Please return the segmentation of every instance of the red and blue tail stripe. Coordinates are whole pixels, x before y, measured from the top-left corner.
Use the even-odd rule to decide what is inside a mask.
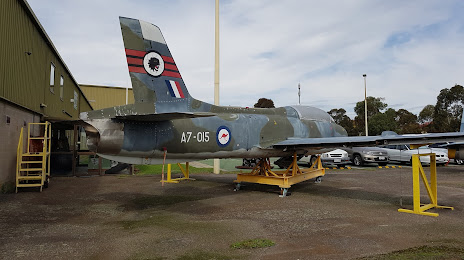
[[[148,74],[144,68],[143,63],[143,59],[147,52],[135,50],[125,49],[129,72],[141,73]],[[164,62],[164,70],[161,76],[164,76],[178,78],[182,78],[174,61],[172,57],[165,56],[161,56]]]

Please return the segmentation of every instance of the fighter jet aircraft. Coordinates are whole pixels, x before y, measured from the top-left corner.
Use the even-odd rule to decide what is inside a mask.
[[[317,154],[332,150],[337,147],[397,143],[425,143],[464,140],[464,133],[451,133],[412,135],[392,135],[361,137],[348,137],[345,129],[335,123],[327,113],[317,108],[308,106],[288,106],[276,108],[247,108],[218,106],[206,103],[192,97],[189,93],[173,57],[159,28],[147,22],[135,19],[120,17],[120,21],[128,67],[135,99],[134,104],[81,113],[80,118],[87,123],[85,129],[88,136],[88,148],[104,158],[131,164],[161,164],[165,154],[167,163],[185,162],[213,158],[258,158],[279,157],[308,154]]]

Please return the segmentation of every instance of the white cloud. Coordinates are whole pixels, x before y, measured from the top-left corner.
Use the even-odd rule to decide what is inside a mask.
[[[338,1],[263,1],[231,0],[221,2],[221,104],[230,105],[251,106],[261,97],[272,98],[277,106],[297,104],[297,82],[302,84],[302,104],[317,106],[325,110],[344,107],[352,117],[354,104],[364,98],[364,83],[362,74],[367,73],[368,96],[385,97],[385,101],[396,109],[405,108],[417,114],[426,104],[434,104],[440,90],[463,82],[462,70],[464,63],[462,45],[464,38],[464,22],[461,17],[464,5],[461,1]],[[118,20],[118,16],[126,16],[144,20],[159,25],[191,94],[211,103],[213,99],[214,57],[214,1],[131,1],[127,0],[107,1],[51,1],[29,0],[30,4],[78,82],[128,87],[129,81]]]

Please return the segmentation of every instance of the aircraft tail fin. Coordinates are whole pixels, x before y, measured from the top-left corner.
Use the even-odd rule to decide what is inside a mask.
[[[171,110],[182,111],[188,110],[187,104],[190,97],[189,93],[169,49],[163,36],[159,28],[153,24],[140,20],[129,18],[119,17],[129,72],[131,79],[134,96],[136,103],[156,103],[157,111],[164,106],[160,104],[170,104]]]

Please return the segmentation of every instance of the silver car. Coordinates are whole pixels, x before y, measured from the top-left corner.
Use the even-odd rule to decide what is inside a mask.
[[[354,147],[350,148],[344,148],[348,153],[353,165],[358,166],[362,166],[367,163],[376,163],[380,166],[386,166],[389,161],[389,157],[388,153],[384,150],[380,148],[374,147]]]
[[[444,165],[448,163],[449,159],[447,153],[443,152],[443,149],[438,148],[430,148],[426,146],[419,147],[418,149],[411,149],[409,145],[387,145],[381,146],[389,154],[391,161],[403,163],[411,163],[411,159],[413,154],[420,154],[435,153],[436,159],[436,165]],[[422,164],[429,165],[430,163],[430,156],[420,156],[420,160]]]

